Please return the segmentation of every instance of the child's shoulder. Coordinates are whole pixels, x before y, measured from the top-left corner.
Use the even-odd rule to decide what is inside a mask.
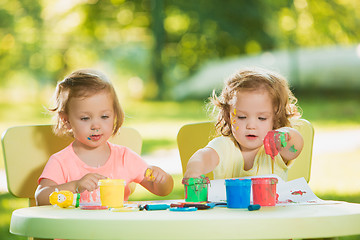
[[[70,154],[73,152],[72,143],[70,144],[64,148],[57,152],[52,155],[51,157],[56,157],[56,158],[69,155]]]
[[[132,153],[136,153],[133,150],[128,147],[121,145],[116,144],[109,142],[108,143],[108,144],[110,148],[111,152],[118,154]]]
[[[125,150],[130,149],[125,146],[113,143],[108,141],[109,142],[107,142],[110,148],[110,149],[119,150]]]
[[[215,146],[224,147],[224,148],[237,146],[236,140],[233,138],[229,136],[219,136],[217,137],[216,137],[209,142],[208,146]]]

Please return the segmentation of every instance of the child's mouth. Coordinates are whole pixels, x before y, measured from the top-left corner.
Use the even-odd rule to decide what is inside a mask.
[[[90,135],[88,138],[88,140],[97,141],[101,138],[101,135]]]
[[[258,137],[255,135],[250,134],[246,135],[247,140],[248,139],[252,139],[250,140],[255,139]]]

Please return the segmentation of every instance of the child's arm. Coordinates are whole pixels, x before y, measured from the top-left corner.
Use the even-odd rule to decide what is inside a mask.
[[[283,127],[285,128],[280,128],[279,131],[281,131],[288,132],[289,136],[286,146],[280,148],[279,152],[286,164],[289,161],[294,159],[299,156],[303,148],[303,143],[304,145],[302,134],[301,136],[300,132],[293,128],[287,127]],[[281,147],[281,141],[279,144]]]
[[[284,127],[279,129],[270,131],[268,133],[264,140],[264,145],[266,153],[274,158],[279,152],[285,163],[296,158],[301,152],[303,147],[303,139],[300,133],[296,129],[288,127]]]
[[[76,192],[80,193],[86,190],[88,191],[92,191],[98,188],[98,181],[101,179],[105,179],[106,177],[96,173],[89,173],[77,181],[73,181],[59,185],[53,181],[45,178],[41,180],[39,185],[36,190],[35,195],[36,205],[50,205],[49,199],[49,195],[57,189],[60,191],[63,190],[68,190],[75,193]]]
[[[214,170],[219,163],[220,160],[218,155],[216,151],[215,150],[211,148],[206,147],[204,148],[199,150],[193,154],[189,161],[187,165],[185,175],[184,173],[184,178],[196,178],[202,175],[202,174],[206,174]]]
[[[140,184],[148,190],[153,193],[160,196],[165,196],[172,192],[173,186],[173,180],[172,176],[160,168],[155,166],[150,166],[146,171],[144,174],[144,178]]]

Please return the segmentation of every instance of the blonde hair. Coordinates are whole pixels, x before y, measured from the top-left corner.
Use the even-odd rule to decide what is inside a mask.
[[[55,124],[53,129],[56,135],[63,135],[70,134],[72,137],[72,132],[68,131],[65,124],[61,118],[62,113],[68,114],[69,108],[68,104],[71,98],[88,97],[96,94],[102,91],[108,92],[111,96],[113,100],[113,105],[115,117],[114,118],[113,130],[112,135],[114,135],[117,133],[124,121],[124,113],[118,100],[115,90],[113,86],[106,76],[100,72],[94,70],[88,69],[84,69],[82,70],[78,70],[73,72],[69,75],[65,77],[62,81],[58,82],[54,95],[55,101],[54,107],[47,109],[51,112],[56,113],[55,118]]]
[[[209,98],[215,109],[218,109],[216,128],[221,135],[226,136],[232,136],[230,114],[230,108],[233,104],[233,100],[237,92],[242,91],[257,91],[266,90],[270,95],[274,108],[275,108],[274,117],[273,130],[281,127],[290,126],[290,122],[289,119],[293,117],[301,117],[300,108],[296,105],[297,99],[290,90],[287,80],[282,76],[276,73],[263,69],[258,68],[256,69],[249,69],[241,70],[232,75],[229,79],[225,81],[225,85],[219,97],[216,94],[214,89],[212,96]]]

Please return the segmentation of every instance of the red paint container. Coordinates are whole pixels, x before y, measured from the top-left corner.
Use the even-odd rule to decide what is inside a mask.
[[[278,196],[276,192],[276,184],[278,183],[278,179],[276,178],[252,178],[252,184],[253,200],[253,204],[258,204],[261,206],[275,206]]]

